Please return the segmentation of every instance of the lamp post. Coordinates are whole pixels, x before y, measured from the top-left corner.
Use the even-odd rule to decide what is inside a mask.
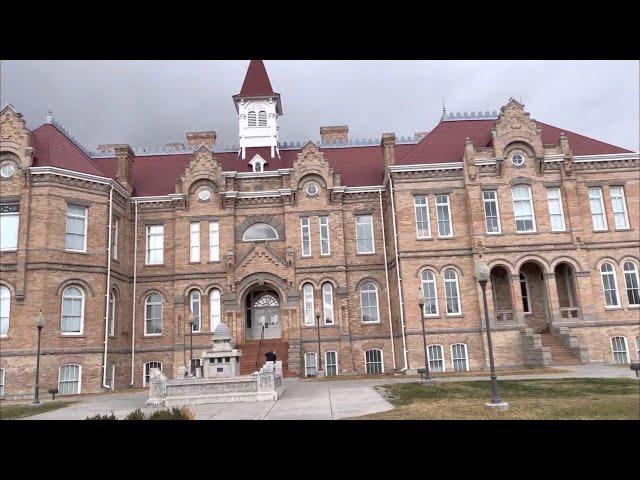
[[[39,392],[40,386],[39,382],[40,360],[41,334],[42,329],[44,325],[44,317],[41,309],[37,316],[35,321],[38,333],[37,350],[36,370],[35,391],[35,395],[33,404],[39,404]]]
[[[418,300],[418,304],[420,309],[420,313],[422,325],[422,332],[424,352],[424,369],[419,369],[418,371],[421,375],[421,380],[424,385],[432,385],[436,381],[432,378],[428,362],[427,349],[426,335],[424,313],[424,307],[425,301],[421,291],[419,293]]]
[[[315,315],[316,320],[318,339],[318,370],[316,373],[316,377],[320,377],[321,375],[322,368],[321,361],[321,352],[320,331],[320,313],[317,309]]]
[[[190,334],[190,354],[189,373],[192,377],[194,375],[193,368],[193,328],[195,321],[193,311],[191,311],[189,316]]]
[[[483,303],[489,356],[491,376],[491,383],[492,397],[490,402],[485,403],[485,408],[492,409],[507,410],[510,405],[499,398],[497,378],[495,371],[492,342],[486,295],[486,286],[490,276],[490,271],[488,265],[482,260],[477,260],[475,267],[475,276],[481,287],[483,299]]]

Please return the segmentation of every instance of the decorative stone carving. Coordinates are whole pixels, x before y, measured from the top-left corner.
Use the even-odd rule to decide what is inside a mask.
[[[300,180],[305,176],[311,174],[317,175],[323,179],[327,189],[331,189],[334,185],[334,173],[323,153],[319,149],[313,142],[309,141],[303,148],[297,159],[293,164],[293,169],[291,177],[291,190],[298,190]]]
[[[215,185],[215,190],[219,190],[220,185],[223,185],[222,176],[222,168],[215,158],[214,154],[207,146],[203,144],[195,151],[192,159],[183,176],[181,176],[176,186],[176,193],[181,193],[185,195],[189,194],[192,185],[196,182],[203,179],[211,181]]]

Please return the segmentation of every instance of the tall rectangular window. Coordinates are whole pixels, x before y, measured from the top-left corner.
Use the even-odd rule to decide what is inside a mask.
[[[325,353],[325,376],[334,376],[338,374],[337,367],[337,351],[329,351]]]
[[[209,222],[209,261],[219,261],[219,222]]]
[[[431,236],[428,204],[428,196],[414,196],[414,205],[416,225],[417,238],[428,238]]]
[[[118,234],[119,220],[116,218],[114,218],[113,221],[111,236],[111,251],[112,259],[116,260],[118,256]]]
[[[487,190],[483,192],[483,198],[485,219],[486,233],[490,234],[499,233],[501,232],[501,228],[499,216],[498,199],[496,190]]]
[[[190,262],[200,262],[200,222],[191,222],[190,225]]]
[[[607,225],[602,194],[602,189],[599,187],[593,187],[588,190],[592,221],[594,231],[601,231],[607,229]]]
[[[526,185],[521,185],[512,187],[512,194],[514,210],[514,216],[516,224],[516,232],[521,233],[534,232],[536,231],[534,213],[530,186]]]
[[[444,362],[443,349],[441,345],[429,345],[427,349],[428,356],[429,368],[431,372],[445,372],[446,368]]]
[[[19,204],[2,204],[0,207],[0,251],[16,250],[18,241],[19,209]]]
[[[562,204],[562,200],[560,188],[548,188],[547,193],[548,205],[550,222],[552,231],[564,231],[566,230],[564,217]]]
[[[330,255],[329,224],[329,216],[320,216],[319,219],[320,243],[320,247],[321,255]]]
[[[307,257],[311,256],[311,249],[310,226],[310,221],[309,217],[303,217],[300,219],[301,225],[301,232],[302,254],[303,257]]]
[[[148,225],[146,228],[146,264],[163,264],[163,249],[164,229],[164,225]]]
[[[74,251],[86,251],[87,219],[87,207],[72,205],[68,205],[67,208],[66,231],[66,249]]]
[[[444,195],[436,195],[436,204],[438,227],[438,232],[440,237],[451,237],[453,234],[451,221],[450,200],[448,193]]]
[[[614,216],[615,226],[616,229],[629,229],[629,224],[623,186],[612,186],[610,189],[610,195],[612,204],[612,208]]]
[[[330,324],[334,324],[333,303],[333,289],[332,285],[328,281],[322,285],[323,305],[324,323],[328,325]]]
[[[358,254],[369,253],[374,253],[375,251],[374,244],[372,215],[356,215],[355,219],[356,225],[356,236],[357,252]]]
[[[59,374],[58,387],[59,395],[65,395],[80,394],[80,389],[81,367],[78,365],[71,364],[69,365],[64,365],[59,368]]]
[[[305,370],[305,377],[312,377],[316,376],[317,367],[316,354],[315,352],[309,352],[304,354]]]

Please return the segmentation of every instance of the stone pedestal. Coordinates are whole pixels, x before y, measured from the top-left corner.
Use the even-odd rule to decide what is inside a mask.
[[[508,410],[509,406],[510,405],[506,402],[502,402],[496,403],[489,402],[485,403],[485,408],[488,410],[493,410],[504,411]]]
[[[242,354],[241,350],[235,349],[231,339],[231,333],[229,329],[225,324],[221,323],[216,327],[213,337],[213,350],[202,353],[203,374],[204,378],[234,378],[239,376],[240,368],[240,358]]]

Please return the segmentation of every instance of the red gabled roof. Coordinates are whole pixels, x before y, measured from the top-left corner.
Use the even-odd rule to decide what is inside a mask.
[[[466,137],[470,138],[476,148],[491,146],[491,131],[497,120],[466,120],[442,121],[432,130],[413,148],[404,156],[400,157],[396,156],[396,163],[401,165],[412,164],[457,162],[462,161]],[[634,153],[629,150],[608,144],[585,136],[536,121],[537,126],[541,127],[542,143],[546,145],[559,144],[560,135],[563,131],[569,140],[569,147],[574,155],[588,155],[626,153]]]
[[[33,166],[51,166],[99,176],[105,176],[94,163],[92,159],[55,126],[47,123],[39,127],[33,131],[35,151]]]
[[[267,96],[274,95],[275,93],[272,88],[266,69],[262,60],[251,60],[240,92],[237,96]]]

